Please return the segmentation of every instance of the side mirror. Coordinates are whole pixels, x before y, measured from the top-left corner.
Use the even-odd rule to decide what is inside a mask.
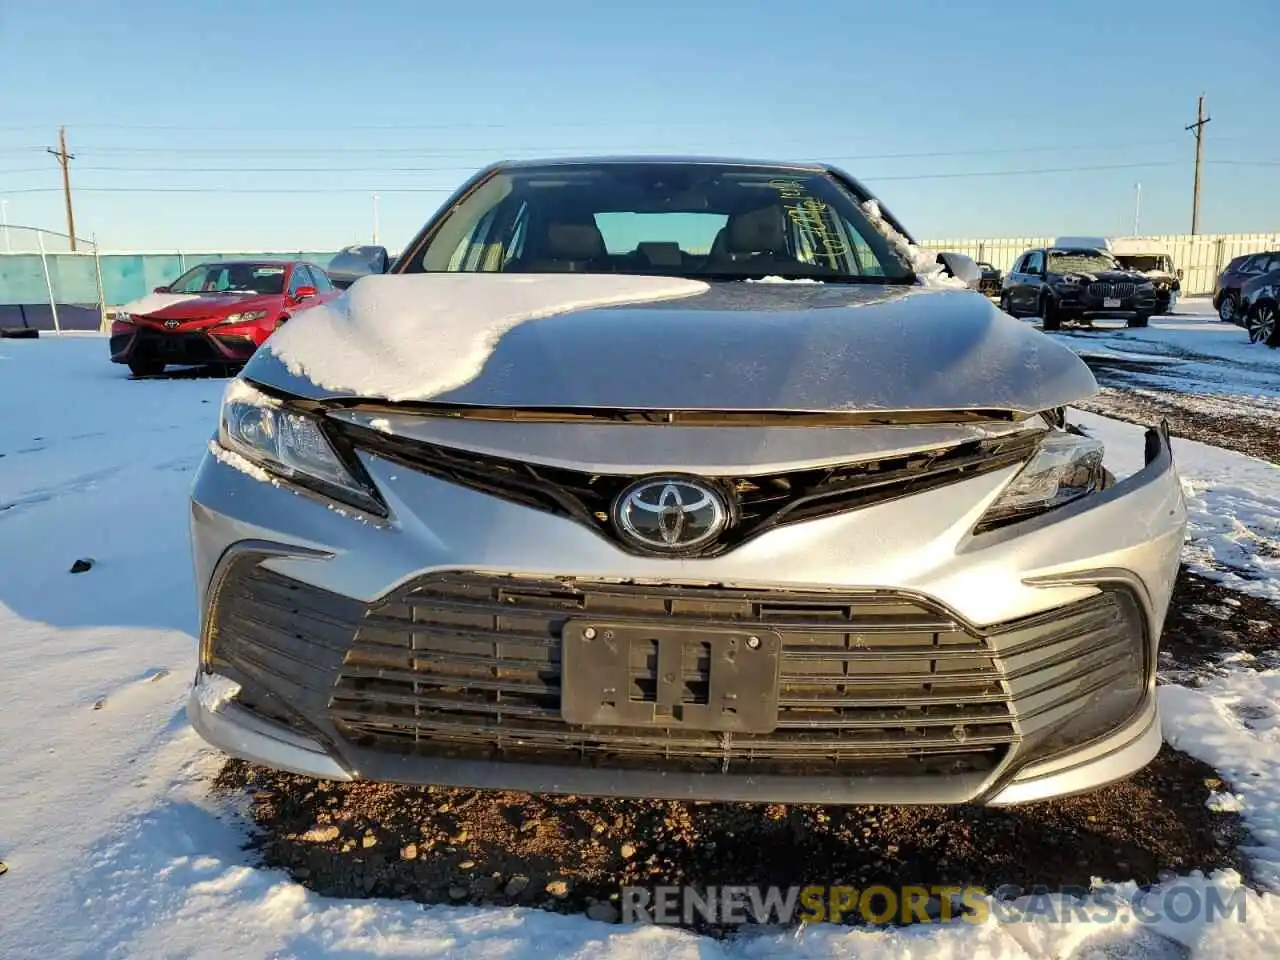
[[[317,297],[317,289],[313,286],[300,286],[296,291],[293,298],[294,302],[298,303]]]
[[[385,274],[390,270],[391,260],[386,247],[367,245],[358,245],[347,248],[336,255],[325,269],[336,288],[345,289],[364,276]]]
[[[170,292],[170,288],[166,285],[162,285],[154,288],[154,293],[161,294]]]
[[[937,262],[942,265],[946,274],[962,281],[971,289],[979,289],[982,273],[975,260],[968,256],[957,252],[942,252],[937,254]]]

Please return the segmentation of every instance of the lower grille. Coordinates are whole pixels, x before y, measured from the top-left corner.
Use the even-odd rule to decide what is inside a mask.
[[[195,364],[221,362],[227,359],[211,342],[205,335],[198,333],[167,333],[153,332],[139,328],[132,355],[133,359],[158,361],[175,364]]]
[[[244,685],[246,705],[367,750],[424,756],[611,768],[743,774],[931,776],[993,772],[1013,752],[1047,754],[1063,748],[1063,720],[1068,720],[1070,746],[1112,727],[1137,705],[1144,687],[1144,652],[1138,607],[1126,592],[1114,591],[992,631],[972,631],[928,601],[893,593],[753,590],[548,577],[521,577],[461,571],[427,575],[369,608],[259,567],[257,558],[235,567],[215,597],[206,659]],[[776,724],[770,733],[716,732],[657,721],[643,725],[577,725],[562,719],[562,651],[567,624],[660,631],[676,628],[687,638],[673,656],[655,644],[631,643],[623,694],[630,703],[656,704],[660,679],[670,673],[682,706],[707,703],[713,667],[702,639],[723,631],[756,631],[780,637]]]
[[[1119,282],[1097,281],[1089,284],[1088,291],[1092,296],[1106,298],[1132,298],[1136,291],[1136,285],[1132,282]]]

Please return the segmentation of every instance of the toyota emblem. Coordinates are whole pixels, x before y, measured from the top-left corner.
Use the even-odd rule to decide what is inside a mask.
[[[174,329],[178,327],[181,322],[177,320],[172,319],[164,321],[164,327],[167,329]]]
[[[688,478],[674,476],[647,478],[630,485],[619,494],[613,506],[613,521],[621,537],[633,545],[652,552],[677,553],[686,552],[714,540],[728,525],[729,512],[724,499],[715,489]]]

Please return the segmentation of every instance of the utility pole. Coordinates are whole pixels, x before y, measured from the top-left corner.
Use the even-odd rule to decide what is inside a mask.
[[[379,197],[377,193],[372,194],[373,208],[373,230],[372,241],[374,245],[378,245],[378,235],[379,231],[378,216],[378,203]]]
[[[1201,189],[1201,174],[1203,143],[1203,127],[1211,120],[1204,114],[1204,95],[1200,94],[1198,101],[1197,118],[1195,123],[1188,125],[1185,129],[1193,132],[1196,140],[1193,195],[1193,205],[1191,229],[1191,234],[1195,236],[1198,232]]]
[[[1141,185],[1140,182],[1135,185],[1136,193],[1133,234],[1135,237],[1139,235],[1139,230],[1141,203]]]
[[[77,250],[71,190],[69,176],[69,161],[76,158],[67,152],[66,144],[65,127],[60,127],[59,144],[59,149],[55,151],[51,148],[47,148],[47,152],[55,156],[59,161],[62,171],[70,249],[73,253]]]
[[[3,232],[5,244],[6,252],[12,252],[12,248],[10,239],[7,209],[9,202],[6,198],[5,200],[0,200],[0,223],[3,227]]]

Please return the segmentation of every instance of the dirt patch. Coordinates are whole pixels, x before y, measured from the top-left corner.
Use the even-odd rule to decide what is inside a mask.
[[[1207,809],[1210,785],[1219,786],[1213,769],[1167,747],[1151,765],[1130,780],[1090,795],[1005,810],[970,807],[904,807],[731,804],[546,797],[515,793],[322,782],[230,761],[218,779],[219,789],[249,795],[256,832],[253,844],[267,866],[284,868],[298,881],[324,895],[396,897],[427,903],[512,904],[614,920],[620,888],[626,885],[687,884],[803,885],[810,883],[884,884],[927,883],[981,884],[992,891],[1001,884],[1088,884],[1093,877],[1154,882],[1161,872],[1246,866],[1236,850],[1244,836],[1237,816]]]
[[[1273,406],[1257,412],[1243,402],[1206,403],[1205,398],[1144,386],[1140,391],[1116,386],[1103,386],[1093,398],[1076,406],[1087,411],[1145,426],[1153,426],[1166,419],[1174,436],[1195,440],[1255,457],[1280,462],[1280,420]]]
[[[1280,666],[1280,607],[1268,601],[1237,592],[1183,569],[1179,575],[1161,638],[1159,667],[1162,680],[1184,682],[1191,677],[1214,672],[1224,658],[1252,661],[1260,668]]]

